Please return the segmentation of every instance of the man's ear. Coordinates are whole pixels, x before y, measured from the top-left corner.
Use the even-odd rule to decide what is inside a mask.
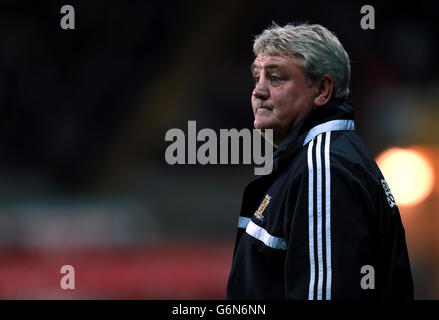
[[[326,74],[321,77],[321,78],[317,83],[316,85],[317,93],[316,97],[314,99],[314,104],[318,107],[325,105],[331,98],[334,84],[333,78],[330,75]]]

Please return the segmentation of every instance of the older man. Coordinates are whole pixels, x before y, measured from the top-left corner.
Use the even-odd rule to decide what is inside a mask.
[[[353,111],[348,98],[349,92],[350,64],[348,55],[335,35],[320,25],[290,25],[282,27],[274,25],[255,38],[253,49],[256,57],[252,65],[255,87],[251,98],[255,129],[273,129],[273,143],[275,147],[273,172],[269,175],[255,177],[245,189],[238,225],[238,232],[227,290],[227,299],[306,299],[315,300],[376,298],[381,299],[413,299],[413,285],[404,232],[399,212],[392,195],[378,167],[354,129]]]

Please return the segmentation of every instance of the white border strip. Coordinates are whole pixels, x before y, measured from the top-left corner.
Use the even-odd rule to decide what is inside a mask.
[[[355,129],[355,125],[353,120],[332,120],[327,122],[326,122],[316,126],[309,131],[304,141],[303,146],[320,134],[326,132],[344,130],[353,130]]]
[[[265,229],[259,226],[252,221],[250,220],[247,226],[246,231],[249,235],[261,241],[266,245],[272,248],[277,249],[286,250],[286,243],[284,239],[270,235]]]

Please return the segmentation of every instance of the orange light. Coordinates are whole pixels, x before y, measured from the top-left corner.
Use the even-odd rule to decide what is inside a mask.
[[[434,183],[434,173],[432,165],[427,158],[417,151],[410,149],[390,148],[379,155],[376,160],[392,192],[397,204],[403,206],[412,206],[417,204],[424,200],[432,191]]]

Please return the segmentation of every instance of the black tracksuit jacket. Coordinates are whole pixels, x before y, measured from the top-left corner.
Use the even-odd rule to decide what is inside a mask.
[[[264,176],[255,176],[245,189],[238,225],[238,231],[226,295],[226,299],[284,299],[315,300],[348,299],[413,299],[413,284],[404,231],[398,208],[379,168],[354,129],[353,110],[348,100],[334,98],[323,107],[314,110],[296,126],[273,154],[273,172]]]

